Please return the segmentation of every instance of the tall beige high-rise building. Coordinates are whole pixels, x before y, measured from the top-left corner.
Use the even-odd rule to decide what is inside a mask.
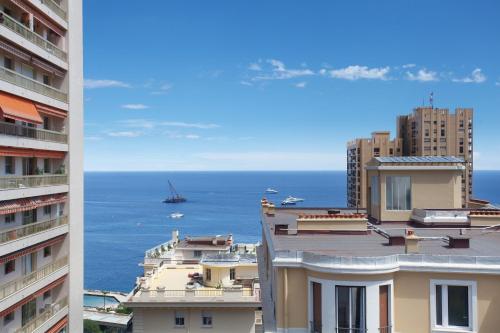
[[[457,108],[454,114],[447,109],[428,107],[417,107],[411,114],[397,117],[397,137],[391,141],[389,132],[374,132],[371,139],[355,139],[347,144],[347,203],[349,207],[366,207],[367,201],[365,163],[374,157],[397,156],[453,156],[463,158],[466,163],[466,169],[462,178],[462,198],[464,207],[472,196],[473,164],[473,108]]]
[[[82,332],[83,262],[83,130],[82,0],[0,0],[0,332],[15,333],[42,332]]]

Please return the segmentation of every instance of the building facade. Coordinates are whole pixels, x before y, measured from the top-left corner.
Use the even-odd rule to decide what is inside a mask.
[[[0,331],[9,333],[40,332],[82,332],[83,276],[83,83],[82,2],[78,0],[0,0]]]
[[[178,232],[174,231],[170,241],[145,252],[144,263],[144,277],[139,277],[135,288],[127,301],[121,304],[133,309],[133,331],[139,333],[176,332],[216,332],[247,333],[262,332],[260,295],[255,244],[233,244],[232,236],[203,236],[179,238]]]
[[[383,156],[402,156],[403,147],[401,139],[390,139],[390,132],[384,131],[372,132],[371,138],[358,138],[347,143],[347,199],[349,207],[355,207],[366,208],[366,186],[367,182],[366,173],[363,166],[374,157]]]
[[[465,207],[472,197],[473,163],[473,109],[467,108],[457,108],[454,114],[447,109],[442,109],[427,107],[414,108],[413,114],[397,117],[397,137],[391,141],[389,132],[374,132],[371,139],[355,139],[347,144],[347,203],[349,207],[367,207],[368,197],[366,190],[366,163],[374,157],[407,156],[453,156],[461,158],[465,161],[465,168],[462,180],[462,192],[463,206]]]

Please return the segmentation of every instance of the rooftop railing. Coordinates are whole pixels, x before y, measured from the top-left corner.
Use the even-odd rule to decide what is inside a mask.
[[[14,333],[30,333],[35,331],[52,317],[67,308],[68,302],[68,298],[66,297],[61,300],[49,306],[38,316],[34,318],[22,327],[14,331]]]
[[[1,244],[18,239],[45,231],[64,225],[68,224],[68,216],[63,216],[47,221],[39,222],[26,225],[16,228],[3,231],[0,232],[0,244]]]
[[[27,27],[13,18],[6,14],[2,11],[0,11],[0,24],[4,26],[38,46],[62,60],[67,62],[67,53],[57,46],[45,39],[43,37],[32,31]]]
[[[48,141],[62,143],[67,143],[68,139],[67,134],[31,127],[10,123],[0,122],[0,134],[20,137],[27,138],[44,141]]]
[[[68,102],[68,95],[65,93],[53,87],[49,86],[11,70],[4,67],[0,67],[0,79],[20,87],[43,95],[48,97],[53,98],[66,103]]]
[[[42,175],[20,176],[0,176],[0,190],[30,188],[46,186],[64,185],[68,183],[68,176],[63,174],[64,175]]]
[[[256,288],[239,288],[235,289],[227,288],[211,288],[189,289],[171,290],[158,288],[156,289],[151,289],[141,288],[139,293],[134,296],[134,300],[161,301],[172,302],[181,301],[201,302],[206,301],[207,298],[214,298],[219,299],[222,301],[259,301],[260,297],[260,291]]]
[[[58,259],[51,263],[29,274],[17,279],[2,285],[0,288],[0,300],[5,298],[17,292],[22,289],[27,287],[43,279],[56,271],[60,269],[68,264],[68,257],[63,257],[65,258]]]
[[[66,11],[62,8],[55,2],[52,0],[38,0],[43,4],[44,4],[49,8],[57,15],[62,18],[62,19],[67,20],[67,15]]]

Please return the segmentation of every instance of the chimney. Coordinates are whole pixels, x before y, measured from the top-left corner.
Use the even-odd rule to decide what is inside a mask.
[[[414,254],[419,253],[419,242],[420,238],[419,237],[415,235],[414,230],[410,229],[406,229],[405,246],[405,253],[408,254]]]
[[[267,206],[266,215],[270,216],[274,216],[275,214],[275,205],[271,202],[267,204]]]
[[[173,230],[172,233],[172,240],[174,244],[177,244],[179,240],[179,231],[177,230]]]

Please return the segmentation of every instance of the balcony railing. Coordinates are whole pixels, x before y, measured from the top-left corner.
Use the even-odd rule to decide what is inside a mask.
[[[68,99],[67,94],[57,89],[42,83],[20,74],[14,71],[8,69],[4,67],[0,67],[0,79],[2,80],[18,86],[46,96],[67,103]]]
[[[368,332],[368,330],[364,328],[349,328],[337,327],[336,329],[336,333],[364,333]]]
[[[5,284],[0,287],[0,300],[5,298],[17,292],[22,289],[27,287],[43,279],[56,271],[60,269],[68,264],[68,258],[64,257],[53,262],[45,266],[40,269],[20,278]]]
[[[0,134],[34,139],[44,141],[48,141],[62,143],[67,143],[67,135],[63,133],[41,129],[9,123],[4,122],[0,122]]]
[[[9,29],[25,38],[27,40],[31,42],[64,61],[67,61],[67,54],[61,49],[57,46],[45,39],[43,37],[32,31],[27,27],[13,18],[4,13],[5,12],[0,11],[0,23]]]
[[[1,244],[21,238],[25,237],[48,230],[64,225],[68,224],[68,216],[63,216],[47,221],[34,223],[22,226],[17,228],[4,231],[0,232],[0,244]]]
[[[194,302],[198,301],[202,302],[208,298],[215,298],[228,301],[232,300],[245,301],[260,301],[260,289],[246,288],[237,289],[225,288],[211,288],[189,289],[170,290],[162,289],[152,289],[142,288],[140,291],[134,298],[139,301],[170,301],[175,302],[181,300]]]
[[[39,187],[45,186],[64,185],[68,183],[68,175],[34,175],[32,176],[4,176],[0,177],[0,190],[9,189],[17,189]]]
[[[34,318],[22,327],[14,331],[14,333],[29,333],[33,332],[41,326],[51,318],[59,312],[64,310],[68,306],[68,301],[67,296],[61,300],[55,303],[50,305],[38,316]]]
[[[392,333],[392,326],[387,326],[383,327],[380,327],[379,330],[380,333]]]
[[[62,8],[56,3],[52,0],[38,0],[43,4],[44,4],[49,8],[57,15],[63,19],[65,20],[67,19],[67,15],[66,11]]]

